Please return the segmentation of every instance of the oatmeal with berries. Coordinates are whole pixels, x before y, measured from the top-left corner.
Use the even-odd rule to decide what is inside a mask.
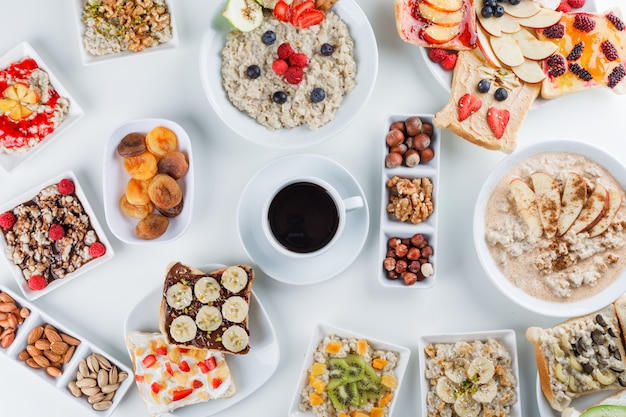
[[[315,130],[333,120],[345,95],[354,89],[357,69],[354,57],[354,43],[347,26],[334,12],[327,12],[322,23],[303,29],[295,27],[287,22],[281,22],[267,11],[261,26],[250,32],[232,31],[227,37],[227,41],[222,51],[222,72],[223,86],[231,103],[270,130],[308,125],[310,129]]]

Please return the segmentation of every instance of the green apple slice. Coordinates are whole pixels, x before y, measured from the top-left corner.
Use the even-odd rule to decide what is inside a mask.
[[[221,13],[234,28],[242,32],[248,32],[253,30],[260,26],[263,20],[263,7],[255,0],[229,0],[225,10]]]

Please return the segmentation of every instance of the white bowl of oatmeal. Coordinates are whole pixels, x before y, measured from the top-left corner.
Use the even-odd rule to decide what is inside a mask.
[[[200,72],[203,87],[208,100],[219,117],[237,134],[255,143],[278,148],[300,148],[314,145],[329,139],[345,129],[355,119],[370,97],[377,76],[378,58],[376,39],[366,16],[354,0],[340,0],[329,10],[323,24],[306,29],[297,29],[287,23],[279,22],[267,11],[262,27],[239,37],[221,13],[227,2],[219,6],[204,33],[200,50]],[[272,66],[277,57],[278,45],[288,42],[295,52],[303,53],[308,59],[302,82],[292,85],[284,81],[273,71]],[[313,103],[309,95],[314,87],[324,88],[325,97],[321,102]],[[266,30],[275,31],[276,41],[267,46],[261,39]],[[252,65],[259,67],[260,75],[254,79],[247,78],[247,68]],[[277,92],[285,92],[287,99],[283,104],[276,104],[271,97]],[[329,56],[322,56],[321,48],[324,43],[333,44],[334,52]],[[222,53],[227,44],[231,52],[224,61]],[[344,93],[343,84],[349,92]],[[237,52],[238,48],[246,53]]]
[[[480,262],[494,285],[513,301],[532,311],[549,316],[564,317],[583,315],[599,309],[613,301],[626,290],[626,229],[626,208],[623,200],[626,181],[626,167],[603,150],[583,142],[562,140],[545,142],[525,148],[503,160],[491,173],[483,186],[476,202],[473,225],[475,246]]]

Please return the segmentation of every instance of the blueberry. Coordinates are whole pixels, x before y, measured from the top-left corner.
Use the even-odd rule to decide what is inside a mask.
[[[251,65],[247,68],[246,72],[247,76],[251,79],[255,79],[258,78],[261,74],[261,69],[256,65]]]
[[[477,86],[478,91],[482,93],[486,93],[489,91],[490,87],[490,83],[487,79],[484,79],[480,80]]]
[[[497,3],[496,0],[484,0],[484,6],[491,7],[495,7]]]
[[[320,51],[323,56],[329,56],[333,54],[335,47],[327,43],[325,43],[321,45]]]
[[[493,14],[493,8],[489,6],[485,6],[481,9],[481,13],[482,17],[487,18],[491,17]]]
[[[506,89],[501,87],[497,89],[496,90],[494,94],[495,99],[499,101],[503,101],[507,99],[508,97],[508,93]]]
[[[493,16],[497,17],[501,17],[504,15],[505,11],[503,6],[499,5],[498,5],[494,8],[493,12]]]
[[[286,93],[282,91],[278,91],[273,94],[272,99],[275,103],[280,104],[281,104],[285,103],[287,99],[287,95]]]
[[[511,5],[515,5],[519,4],[521,0],[508,0]]]
[[[311,93],[311,101],[315,103],[322,102],[325,98],[325,91],[321,88],[317,87],[319,88],[314,88]]]
[[[264,44],[269,45],[270,45],[274,44],[276,40],[276,35],[274,31],[269,30],[265,32],[264,32],[262,36],[262,40]]]

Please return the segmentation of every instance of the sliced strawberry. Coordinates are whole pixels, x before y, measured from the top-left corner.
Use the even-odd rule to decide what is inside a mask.
[[[135,376],[135,380],[140,383],[143,382],[144,378],[144,376],[142,375],[136,374]]]
[[[188,372],[190,371],[190,367],[188,363],[188,362],[183,360],[179,365],[179,369],[183,372]]]
[[[300,16],[305,10],[315,9],[315,2],[312,0],[296,0],[291,3],[289,13],[289,20],[292,25],[297,26],[297,23]]]
[[[160,391],[162,387],[160,383],[156,382],[153,382],[151,385],[151,389],[153,393],[158,394]]]
[[[166,368],[167,373],[171,375],[172,377],[174,374],[174,373],[170,362],[166,362],[165,366]]]
[[[316,9],[308,9],[300,14],[297,21],[294,25],[301,28],[307,28],[311,26],[320,24],[325,18],[325,14],[323,11]]]
[[[204,361],[206,364],[209,371],[210,371],[216,368],[217,366],[215,357],[212,356]]]
[[[501,109],[492,107],[487,110],[487,120],[488,124],[498,139],[502,137],[508,124],[510,117],[510,112],[506,109]]]
[[[155,355],[150,354],[143,358],[142,362],[145,367],[148,368],[149,368],[155,364],[157,360],[155,356]]]
[[[281,21],[285,22],[289,21],[289,16],[290,8],[288,4],[284,1],[283,0],[279,0],[275,5],[273,13],[276,18]]]
[[[197,379],[192,382],[193,389],[194,388],[196,389],[202,387],[204,385],[203,382]]]
[[[197,363],[199,370],[200,368],[201,373],[205,374],[209,372],[209,370],[207,364],[203,361]]]
[[[188,389],[174,390],[172,393],[172,399],[173,401],[177,401],[182,399],[190,395],[193,391],[194,390],[190,388]]]
[[[212,386],[215,390],[216,389],[221,385],[223,381],[222,380],[218,378],[214,378],[212,381]]]
[[[458,120],[462,121],[466,119],[471,115],[480,109],[482,105],[482,101],[480,99],[469,93],[467,93],[461,97],[458,102]]]
[[[155,352],[160,355],[167,355],[167,347],[165,346],[158,346],[155,348]]]
[[[186,353],[190,350],[188,348],[178,347],[178,350],[182,353]]]

